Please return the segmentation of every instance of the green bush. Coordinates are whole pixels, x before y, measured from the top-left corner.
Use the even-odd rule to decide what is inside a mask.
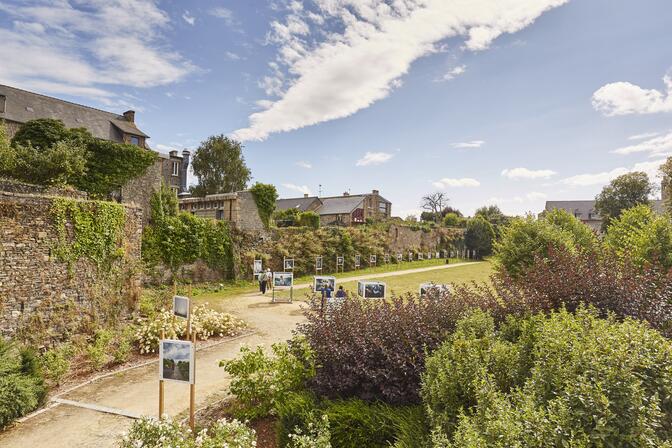
[[[42,402],[46,393],[42,378],[39,372],[39,363],[32,350],[19,350],[14,346],[0,338],[0,429],[4,428],[14,420],[36,409]]]
[[[672,268],[672,221],[669,216],[659,215],[653,212],[649,205],[640,205],[633,208],[623,211],[619,218],[613,219],[609,225],[605,239],[606,246],[611,248],[621,260],[629,260],[640,266],[653,263],[659,264],[667,269]]]
[[[555,210],[537,219],[531,216],[514,219],[502,230],[501,238],[494,246],[495,259],[499,268],[514,277],[520,277],[528,267],[532,265],[537,256],[547,258],[549,249],[566,249],[572,252],[591,248],[596,243],[596,238],[590,229],[567,212],[560,210]]]
[[[265,227],[268,228],[270,223],[270,219],[275,210],[278,194],[275,186],[268,184],[264,184],[258,182],[249,189],[252,194],[256,204],[260,218]]]
[[[312,413],[307,425],[306,431],[296,428],[296,432],[289,435],[291,441],[288,446],[291,448],[332,448],[329,421],[327,415],[322,415],[320,419],[314,415]]]
[[[416,406],[410,406],[401,408],[397,408],[398,413],[396,421],[394,448],[430,448],[430,432],[423,406],[420,405]]]
[[[276,414],[278,405],[287,393],[303,389],[307,380],[316,374],[312,351],[304,338],[298,338],[293,340],[291,344],[283,343],[272,344],[272,356],[265,354],[262,347],[257,347],[254,351],[248,347],[241,347],[241,355],[238,359],[220,362],[220,366],[231,376],[230,392],[235,395],[243,406],[240,416],[251,419]]]
[[[320,227],[320,215],[313,211],[305,211],[307,212],[302,212],[299,216],[298,222],[300,226],[310,227],[308,228],[316,229]]]
[[[160,421],[147,416],[133,422],[128,433],[123,435],[118,444],[118,448],[135,448],[139,447],[148,448],[196,448],[195,440],[192,436],[191,430],[168,418],[162,418]]]
[[[476,251],[479,257],[490,255],[492,252],[493,243],[495,239],[495,232],[493,226],[488,221],[481,217],[476,217],[469,220],[467,223],[465,235],[465,243],[468,249]]]
[[[599,319],[594,312],[580,308],[575,314],[563,311],[521,319],[511,319],[497,331],[484,313],[476,312],[464,320],[456,333],[428,358],[426,372],[423,376],[422,394],[434,432],[432,437],[435,447],[459,447],[512,446],[527,447],[572,446],[589,447],[662,446],[672,435],[672,343],[644,324],[627,319],[620,323],[612,319]]]
[[[277,432],[279,444],[282,448],[289,445],[291,441],[290,434],[296,433],[298,428],[298,430],[304,432],[308,430],[308,422],[314,419],[314,414],[318,407],[318,403],[316,397],[309,391],[302,390],[295,392],[287,392],[276,404],[276,412],[278,420],[278,428]]]
[[[55,385],[60,385],[61,381],[69,371],[71,363],[70,361],[74,354],[74,348],[69,344],[65,344],[61,346],[52,348],[43,353],[40,358],[40,369],[45,378]]]
[[[397,412],[395,408],[383,403],[370,403],[357,399],[339,400],[327,402],[324,409],[324,414],[328,416],[330,428],[332,447],[337,448],[357,448],[361,447],[376,448],[387,447],[395,441],[397,426]]]
[[[235,420],[220,419],[208,428],[200,432],[197,437],[195,445],[199,448],[251,448],[256,447],[256,436],[255,431],[247,426],[242,422]]]

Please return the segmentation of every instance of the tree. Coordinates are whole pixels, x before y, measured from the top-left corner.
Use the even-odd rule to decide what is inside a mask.
[[[659,215],[653,212],[649,206],[639,205],[622,212],[620,217],[612,220],[605,237],[605,243],[622,260],[629,260],[640,266],[650,263],[660,264],[668,269],[672,267],[672,223],[668,217]]]
[[[203,196],[210,194],[227,193],[244,190],[251,177],[251,173],[245,162],[242,152],[243,148],[242,143],[221,135],[210,137],[202,143],[196,151],[192,164],[193,171],[199,180],[198,186],[192,187],[192,195]]]
[[[442,209],[447,205],[448,199],[445,194],[441,192],[434,192],[423,197],[421,204],[422,209],[432,213],[434,221],[439,222]]]
[[[179,209],[178,199],[176,193],[163,182],[162,182],[159,190],[155,192],[150,198],[150,205],[152,222],[157,222],[169,216],[177,216]]]
[[[475,212],[474,217],[482,217],[492,225],[495,232],[497,239],[501,233],[501,229],[509,222],[509,218],[503,214],[503,213],[497,205],[491,205],[489,206],[485,206],[478,208]]]
[[[155,152],[130,144],[125,144],[92,138],[86,143],[89,154],[87,164],[87,175],[76,182],[75,186],[89,193],[92,197],[104,199],[112,192],[119,189],[131,180],[144,174],[149,166],[156,162],[157,156]]]
[[[41,150],[45,150],[50,148],[57,142],[65,140],[70,137],[70,133],[61,120],[55,119],[35,119],[24,123],[12,139],[12,146],[31,146],[36,149]]]
[[[447,227],[462,227],[465,221],[465,219],[455,213],[448,213],[444,216],[443,221],[443,225]]]
[[[313,211],[307,211],[300,213],[299,217],[298,222],[300,226],[308,227],[314,229],[319,228],[320,224],[320,218],[319,214]]]
[[[493,226],[486,220],[482,217],[478,216],[467,221],[467,225],[465,235],[465,243],[468,249],[476,251],[479,257],[490,255],[492,252],[493,242],[495,238],[495,232]]]
[[[668,213],[672,214],[672,157],[669,157],[663,165],[659,169],[662,176],[661,188],[662,192],[662,196],[663,204],[665,209]]]
[[[592,248],[593,244],[584,231],[591,231],[573,216],[565,211],[558,210],[537,219],[531,216],[524,218],[515,218],[503,229],[501,237],[494,245],[496,262],[498,269],[505,272],[514,277],[518,277],[524,274],[525,270],[534,263],[536,257],[548,258],[549,249],[565,249],[572,254]]]
[[[633,172],[622,175],[611,181],[611,183],[603,188],[602,192],[596,197],[595,209],[602,216],[602,227],[603,231],[607,229],[611,221],[619,217],[622,211],[636,206],[640,204],[649,204],[649,198],[654,191],[654,187],[645,172]]]

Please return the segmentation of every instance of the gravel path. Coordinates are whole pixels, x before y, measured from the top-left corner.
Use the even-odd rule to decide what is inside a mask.
[[[197,408],[204,406],[217,395],[225,394],[229,384],[229,378],[218,365],[220,360],[236,358],[242,343],[254,346],[261,344],[267,345],[289,339],[296,324],[303,320],[299,302],[270,304],[270,296],[262,296],[255,293],[224,301],[223,309],[247,321],[257,331],[253,334],[198,351],[196,360],[197,396]],[[0,448],[39,448],[114,447],[120,434],[126,431],[132,421],[127,417],[106,413],[69,404],[52,403],[50,407],[0,434]],[[146,366],[124,371],[96,381],[59,396],[59,398],[89,405],[122,410],[131,415],[156,415],[158,411],[158,400],[157,361]],[[186,385],[165,382],[165,408],[167,413],[174,416],[188,409],[189,389]],[[472,263],[444,265],[344,278],[338,280],[342,282],[389,277],[467,265]],[[295,285],[295,289],[309,288],[308,284]]]

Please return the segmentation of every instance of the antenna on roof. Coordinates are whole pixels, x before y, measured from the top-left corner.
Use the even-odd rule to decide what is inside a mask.
[[[319,184],[318,187],[318,197],[321,197],[322,195],[322,184]]]

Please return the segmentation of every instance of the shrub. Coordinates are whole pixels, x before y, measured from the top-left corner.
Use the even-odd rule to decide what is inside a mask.
[[[471,285],[456,286],[454,294],[462,300],[487,301],[498,300],[502,305],[507,314],[519,314],[526,312],[546,312],[562,308],[574,311],[583,303],[595,307],[603,317],[610,312],[620,318],[630,317],[643,320],[669,337],[672,336],[672,273],[655,264],[643,269],[629,262],[622,262],[609,251],[596,250],[575,253],[568,250],[550,250],[546,258],[538,257],[532,266],[526,270],[522,279],[514,278],[505,273],[497,273],[491,279],[491,287],[484,285],[478,287]]]
[[[633,208],[623,211],[619,218],[613,219],[609,225],[605,239],[606,245],[613,250],[621,260],[629,260],[640,266],[653,263],[659,264],[668,269],[672,268],[672,221],[669,216],[658,215],[652,211],[648,205],[640,205]]]
[[[71,365],[70,360],[74,353],[73,347],[69,344],[65,344],[59,347],[52,348],[43,353],[40,358],[40,369],[45,378],[50,381],[55,385],[60,385],[61,381],[69,371]]]
[[[515,219],[503,230],[500,241],[495,243],[495,258],[499,270],[505,271],[514,277],[520,277],[526,268],[530,266],[538,256],[547,257],[549,249],[566,249],[572,251],[591,249],[594,244],[595,238],[590,229],[566,212],[561,210],[555,210],[537,219],[531,216]]]
[[[270,219],[275,209],[278,196],[275,186],[269,184],[265,184],[257,182],[250,189],[256,205],[260,219],[266,228],[269,228]]]
[[[599,319],[595,312],[580,308],[574,315],[564,310],[522,319],[511,319],[497,331],[478,313],[468,317],[459,326],[460,330],[428,358],[426,372],[423,376],[422,392],[434,430],[434,446],[457,447],[514,446],[534,447],[564,446],[660,446],[672,436],[672,343],[643,324],[630,320],[619,323],[612,319]],[[493,360],[509,357],[507,369],[516,372],[509,380],[502,364]],[[508,356],[498,352],[502,346],[519,356]],[[475,357],[468,355],[476,349]]]
[[[177,422],[167,418],[163,418],[159,420],[147,417],[142,418],[134,421],[128,433],[123,436],[118,445],[119,448],[135,448],[139,447],[148,448],[194,448],[196,445],[190,429],[183,426]]]
[[[492,247],[495,237],[495,232],[493,226],[488,221],[481,217],[475,217],[467,222],[465,237],[465,243],[468,249],[472,250],[476,250],[479,257],[490,255],[492,251]]]
[[[257,347],[254,351],[248,347],[241,347],[241,357],[228,361],[221,361],[220,364],[231,377],[230,391],[245,407],[240,411],[241,415],[251,419],[265,416],[276,413],[278,404],[283,398],[285,394],[302,389],[305,385],[306,381],[314,375],[314,364],[312,352],[306,341],[302,339],[294,339],[291,344],[283,343],[273,344],[271,348],[273,356],[265,354],[262,347]]]
[[[100,329],[95,332],[92,342],[86,346],[85,350],[86,356],[94,371],[95,370],[101,370],[109,361],[108,353],[110,344],[113,336],[111,332],[107,330]]]
[[[177,339],[179,335],[185,334],[186,328],[186,322],[182,320],[177,320],[170,311],[164,311],[156,314],[153,318],[138,322],[138,327],[136,331],[135,340],[141,354],[155,353],[158,352],[162,330],[166,339]]]
[[[288,446],[291,448],[331,448],[331,435],[329,427],[329,420],[327,415],[322,415],[322,417],[318,418],[313,414],[311,414],[305,430],[303,432],[300,428],[296,428],[296,432],[289,435],[291,441]]]
[[[35,410],[41,403],[45,395],[43,380],[39,373],[39,365],[32,351],[24,350],[19,350],[14,346],[0,338],[0,429],[4,428],[15,419]]]
[[[216,422],[210,427],[200,432],[195,441],[196,447],[201,448],[252,448],[256,446],[256,436],[255,431],[236,419],[231,420],[222,419]]]
[[[14,153],[11,170],[4,173],[14,178],[26,182],[35,184],[60,186],[73,185],[86,174],[86,165],[87,155],[86,148],[79,143],[71,141],[59,141],[51,147],[44,149],[38,149],[31,146],[17,146],[13,148]]]
[[[395,409],[383,403],[376,403],[370,404],[358,399],[338,400],[326,403],[324,412],[328,417],[332,444],[339,448],[357,448],[361,447],[374,448],[388,447],[395,439],[397,425]]]
[[[321,313],[318,301],[313,301],[306,313],[307,323],[299,325],[299,331],[305,335],[315,353],[316,375],[310,382],[311,387],[320,395],[346,398],[355,397],[370,401],[379,400],[392,404],[419,403],[420,374],[424,368],[425,354],[438,346],[454,329],[456,323],[465,311],[475,307],[493,310],[498,316],[504,312],[496,297],[484,295],[463,295],[454,298],[447,291],[435,300],[424,300],[414,296],[395,298],[391,301],[376,301],[354,298],[347,301],[326,316]]]
[[[278,420],[278,429],[277,434],[280,447],[289,446],[291,439],[290,434],[297,434],[297,429],[303,433],[307,430],[309,421],[315,417],[314,415],[318,408],[318,404],[317,399],[312,392],[305,390],[301,390],[296,392],[287,392],[276,404],[276,413]]]
[[[394,448],[430,448],[430,432],[424,410],[422,405],[410,406],[400,409],[397,417]]]
[[[230,336],[234,336],[239,334],[248,326],[245,322],[232,316],[231,314],[218,312],[209,308],[205,305],[194,306],[192,313],[192,329],[196,334],[197,339],[206,340],[213,336],[219,337]]]

